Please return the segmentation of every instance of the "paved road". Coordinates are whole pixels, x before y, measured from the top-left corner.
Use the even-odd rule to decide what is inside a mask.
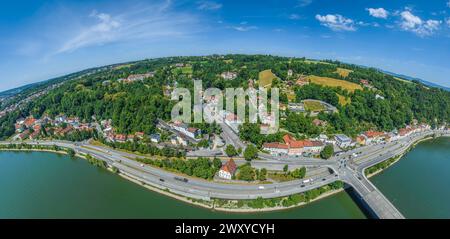
[[[308,166],[327,167],[333,172],[325,176],[319,175],[314,177],[307,183],[302,180],[295,180],[287,182],[258,185],[245,183],[239,184],[229,184],[203,180],[191,177],[186,183],[177,179],[185,177],[161,169],[141,164],[134,160],[136,155],[93,145],[84,142],[78,143],[59,141],[30,141],[29,144],[53,145],[74,149],[78,153],[91,155],[106,162],[110,165],[118,168],[120,172],[143,183],[162,189],[167,189],[174,193],[188,197],[208,200],[212,198],[235,199],[251,199],[259,197],[270,198],[285,196],[310,190],[333,182],[337,180],[341,180],[352,186],[355,190],[380,218],[402,218],[401,214],[393,206],[364,175],[364,169],[402,153],[414,142],[421,138],[434,133],[430,131],[422,134],[417,134],[394,143],[365,147],[357,159],[349,160],[348,156],[361,149],[353,150],[342,154],[329,160],[309,159],[278,158],[267,157],[263,160],[256,160],[251,163],[256,167],[280,167],[287,164],[291,167]],[[0,144],[8,144],[12,142],[0,142]]]

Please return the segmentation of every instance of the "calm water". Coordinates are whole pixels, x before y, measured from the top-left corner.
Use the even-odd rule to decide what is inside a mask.
[[[450,137],[435,139],[423,142],[407,154],[404,158],[381,174],[374,177],[371,180],[393,203],[404,215],[407,218],[450,218]]]
[[[0,218],[366,218],[347,193],[340,193],[305,206],[283,211],[254,214],[233,214],[217,212],[193,206],[153,192],[102,169],[93,166],[81,159],[72,159],[66,156],[42,152],[0,152]],[[450,158],[450,138],[440,138],[420,144],[395,165],[371,179],[374,183],[394,204],[408,218],[450,218]]]
[[[42,152],[8,152],[0,151],[0,218],[361,218],[365,217],[358,207],[346,193],[340,193],[303,207],[276,212],[253,214],[237,214],[221,213],[193,206],[170,198],[148,190],[107,171],[93,166],[81,159],[72,159],[66,156]]]

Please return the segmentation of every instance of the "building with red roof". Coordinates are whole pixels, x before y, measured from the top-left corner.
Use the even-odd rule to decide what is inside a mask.
[[[233,159],[231,159],[225,163],[221,168],[219,171],[219,177],[226,179],[231,180],[236,171],[237,167]]]

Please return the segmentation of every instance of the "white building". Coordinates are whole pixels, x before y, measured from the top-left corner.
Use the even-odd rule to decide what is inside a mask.
[[[270,154],[275,155],[279,155],[288,154],[289,150],[289,146],[288,145],[275,142],[276,143],[264,143],[263,146],[263,150],[270,152]]]
[[[341,134],[336,134],[338,135],[335,135],[336,144],[341,148],[345,148],[353,146],[352,145],[352,139],[345,135]]]
[[[219,177],[226,179],[231,180],[237,168],[237,167],[233,159],[231,159],[223,165],[219,171]]]

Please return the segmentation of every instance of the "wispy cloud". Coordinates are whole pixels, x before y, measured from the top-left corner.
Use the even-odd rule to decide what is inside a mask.
[[[221,8],[222,8],[222,4],[217,2],[211,1],[198,1],[197,4],[198,6],[196,7],[200,10],[217,10]]]
[[[242,32],[246,32],[251,30],[255,30],[259,28],[255,26],[232,26],[231,28],[238,31]]]
[[[315,17],[320,23],[322,25],[329,28],[334,31],[354,31],[358,30],[356,28],[353,20],[338,14],[333,14],[321,15],[317,14]]]
[[[123,11],[115,14],[103,12],[93,11],[88,17],[88,22],[77,29],[72,30],[68,29],[70,37],[64,41],[61,46],[57,49],[56,54],[71,52],[81,48],[136,39],[156,39],[164,37],[172,37],[183,36],[190,33],[194,29],[193,25],[197,23],[197,18],[191,14],[177,12],[171,11],[171,1],[166,1],[159,4],[149,5],[133,9],[123,9]]]
[[[430,36],[434,34],[439,28],[441,23],[441,21],[437,20],[433,20],[431,19],[426,21],[415,15],[408,10],[405,10],[400,13],[401,20],[399,24],[400,24],[400,28],[405,31],[409,31],[412,32],[421,37]]]
[[[448,6],[450,9],[450,0],[448,0],[447,4],[447,8]]]
[[[109,14],[103,13],[98,13],[95,11],[93,11],[90,16],[96,19],[97,23],[88,27],[78,34],[73,38],[66,42],[58,51],[58,53],[69,52],[85,46],[105,43],[113,40],[117,37],[117,33],[115,30],[119,28],[122,24],[117,20],[113,19]]]
[[[290,14],[288,18],[291,20],[297,20],[301,19],[301,16],[297,14]]]
[[[369,15],[374,16],[372,17],[386,19],[388,17],[389,13],[388,11],[383,8],[368,8],[366,9],[369,13]]]
[[[297,5],[297,7],[304,7],[309,5],[314,1],[312,0],[298,0]]]
[[[232,26],[229,28],[236,30],[236,31],[245,32],[258,29],[258,27],[254,26],[249,26],[247,21],[243,21],[239,23],[241,24],[237,26]]]

